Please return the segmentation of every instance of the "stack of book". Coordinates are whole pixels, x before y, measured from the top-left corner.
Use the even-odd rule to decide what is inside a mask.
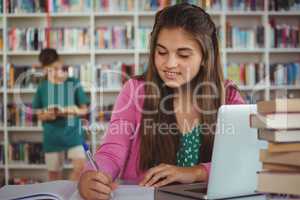
[[[262,140],[268,141],[268,148],[260,150],[260,160],[263,166],[263,170],[258,173],[258,182],[257,191],[262,193],[288,195],[299,195],[300,199],[300,118],[300,99],[278,99],[271,101],[264,101],[257,103],[258,114],[251,114],[250,119],[250,126],[253,128],[258,128],[258,138]]]

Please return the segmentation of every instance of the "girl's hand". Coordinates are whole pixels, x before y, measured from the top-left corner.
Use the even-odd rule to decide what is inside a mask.
[[[88,171],[81,175],[78,185],[78,189],[80,194],[83,199],[88,200],[107,200],[111,198],[111,194],[113,190],[115,190],[117,186],[115,182],[114,184],[110,176],[100,172],[92,171]]]
[[[174,182],[185,183],[192,183],[200,181],[204,181],[207,179],[207,175],[205,170],[201,166],[189,167],[179,167],[171,165],[164,164],[160,164],[159,166],[149,169],[144,178],[140,183],[139,185],[142,186],[151,187],[160,187]]]

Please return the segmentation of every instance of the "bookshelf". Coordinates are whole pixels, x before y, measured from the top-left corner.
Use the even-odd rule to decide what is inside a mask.
[[[154,21],[156,9],[147,4],[148,0],[130,0],[108,1],[106,2],[120,2],[120,7],[112,4],[105,7],[100,7],[101,0],[87,0],[84,9],[74,7],[68,11],[59,9],[48,12],[43,11],[31,12],[19,11],[15,13],[10,12],[6,9],[0,15],[0,27],[2,31],[3,47],[0,51],[0,63],[4,68],[3,85],[0,89],[0,101],[3,106],[3,122],[0,126],[0,140],[4,148],[5,164],[0,163],[0,178],[4,177],[7,184],[11,177],[24,176],[23,172],[26,170],[26,176],[35,177],[42,173],[41,177],[46,177],[45,164],[12,164],[8,163],[9,143],[22,140],[29,141],[41,141],[42,133],[42,126],[19,126],[9,125],[8,121],[9,105],[13,102],[16,95],[26,102],[30,102],[35,90],[34,88],[12,88],[8,86],[7,67],[8,62],[17,65],[33,65],[37,63],[38,49],[12,50],[9,45],[9,29],[14,28],[21,29],[50,27],[57,28],[87,28],[88,43],[86,48],[73,48],[64,50],[58,48],[59,53],[67,65],[91,65],[89,77],[91,83],[97,83],[97,69],[105,67],[115,67],[119,65],[116,60],[134,66],[134,74],[140,73],[147,61],[148,53],[146,40]],[[264,81],[252,84],[240,84],[239,88],[245,97],[252,95],[255,97],[247,100],[251,102],[263,99],[267,100],[277,97],[287,96],[292,97],[300,97],[300,85],[274,85],[271,81],[271,72],[272,64],[279,63],[300,62],[300,44],[294,48],[271,47],[271,29],[269,22],[272,18],[279,23],[292,24],[300,29],[300,9],[288,11],[284,10],[275,11],[268,8],[272,0],[261,0],[257,9],[243,9],[243,5],[237,5],[241,1],[229,0],[219,0],[220,5],[211,4],[208,0],[200,0],[200,5],[204,5],[219,29],[221,53],[225,76],[238,71],[230,71],[229,67],[232,63],[240,66],[240,63],[264,63]],[[99,144],[103,133],[107,127],[107,121],[97,122],[102,116],[97,116],[99,107],[108,107],[114,103],[116,97],[121,90],[121,86],[110,88],[97,86],[95,87],[86,87],[85,90],[91,99],[91,107],[93,111],[90,117],[91,129],[94,134],[89,135],[88,140],[94,153]],[[252,47],[244,47],[232,45],[228,45],[228,23],[242,31],[248,31],[251,36],[252,29],[258,26],[264,27],[264,32],[260,32],[260,37],[263,41],[259,47],[255,41]],[[108,31],[102,27],[119,27],[116,31],[120,31],[125,26],[130,29],[129,44],[120,45],[115,48],[97,48],[103,45],[95,35],[96,30]],[[0,1],[3,9],[8,8],[8,1]],[[70,166],[66,164],[65,169],[70,170]],[[115,30],[107,29],[112,32]]]

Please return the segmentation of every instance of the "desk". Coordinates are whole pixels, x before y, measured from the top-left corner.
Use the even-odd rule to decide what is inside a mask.
[[[160,192],[156,192],[155,199],[156,200],[194,200],[196,199],[181,196],[168,193],[159,191]],[[264,195],[260,195],[256,196],[244,197],[236,198],[232,198],[229,200],[266,200],[266,196]]]

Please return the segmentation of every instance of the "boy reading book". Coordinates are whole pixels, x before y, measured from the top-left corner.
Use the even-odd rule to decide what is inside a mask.
[[[88,106],[89,100],[80,84],[79,80],[72,78],[68,78],[67,70],[64,68],[61,60],[55,49],[47,48],[42,50],[39,56],[39,60],[47,77],[40,83],[34,96],[32,106],[36,111],[38,119],[42,121],[43,129],[43,148],[45,152],[45,160],[48,171],[48,176],[49,180],[56,180],[62,178],[61,170],[62,170],[64,159],[64,151],[67,151],[68,158],[72,160],[73,168],[71,175],[71,180],[77,180],[81,170],[85,161],[85,156],[83,148],[81,144],[84,137],[84,131],[81,125],[80,117],[86,115],[88,112]]]

